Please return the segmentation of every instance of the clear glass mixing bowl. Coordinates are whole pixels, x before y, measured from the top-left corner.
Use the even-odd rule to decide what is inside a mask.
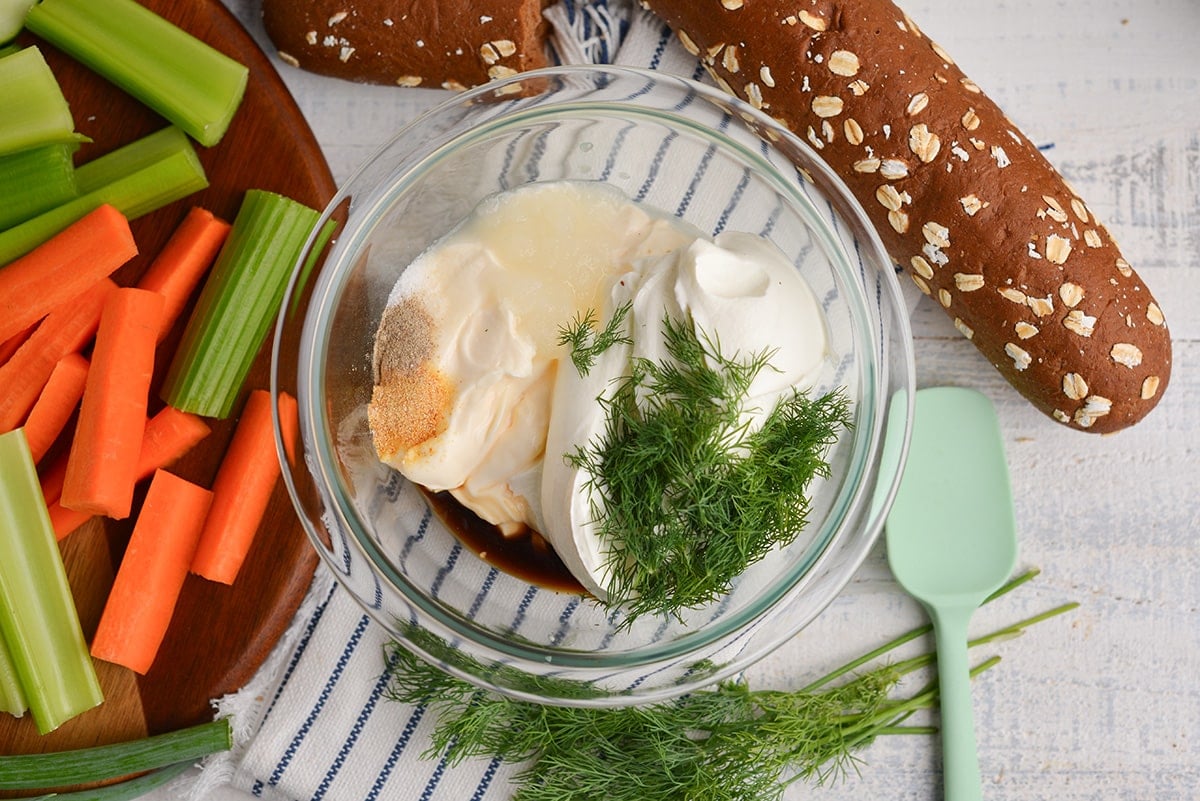
[[[734,674],[768,653],[811,621],[843,588],[877,539],[907,447],[913,379],[910,331],[891,263],[856,200],[809,147],[762,113],[715,89],[668,75],[606,66],[557,68],[525,74],[455,96],[400,131],[346,182],[323,215],[338,226],[332,243],[311,242],[285,299],[275,337],[273,390],[291,392],[299,401],[302,458],[284,476],[300,517],[326,567],[388,632],[428,660],[476,684],[527,699],[555,703],[614,705],[666,698]],[[537,586],[482,559],[455,536],[418,489],[375,458],[365,411],[373,386],[373,340],[386,300],[401,270],[490,195],[528,183],[563,179],[606,182],[648,207],[674,215],[706,233],[743,229],[769,238],[794,262],[826,309],[831,350],[817,392],[842,387],[852,404],[853,426],[830,451],[831,476],[813,483],[810,525],[797,540],[754,565],[719,602],[674,618],[643,618],[626,628],[589,598]]]

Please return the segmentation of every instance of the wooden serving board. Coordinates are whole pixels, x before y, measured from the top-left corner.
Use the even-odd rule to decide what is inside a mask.
[[[28,715],[18,720],[0,714],[0,754],[58,751],[137,738],[213,719],[212,699],[241,688],[258,669],[291,620],[309,584],[317,561],[280,481],[262,527],[234,585],[229,587],[189,575],[162,649],[149,673],[142,678],[123,668],[97,662],[106,701],[47,736],[39,736]],[[246,189],[255,188],[278,192],[320,210],[333,195],[336,185],[312,132],[278,74],[254,40],[218,0],[143,0],[144,4],[250,68],[249,84],[242,104],[224,140],[210,150],[195,146],[211,183],[208,189],[132,223],[140,255],[114,276],[119,284],[134,283],[191,207],[198,204],[232,222]],[[118,89],[37,39],[28,36],[23,43],[39,45],[54,71],[71,106],[77,130],[93,139],[76,155],[79,164],[165,126],[167,122]],[[132,526],[132,519],[120,522],[94,520],[61,542],[85,634],[90,640]],[[214,432],[171,470],[184,477],[209,487],[233,430],[237,415],[228,420],[208,420]],[[246,389],[269,387],[269,340],[254,364]],[[160,381],[180,336],[187,314],[159,350],[157,376]],[[162,405],[152,389],[151,414]],[[145,487],[135,501],[135,515]]]

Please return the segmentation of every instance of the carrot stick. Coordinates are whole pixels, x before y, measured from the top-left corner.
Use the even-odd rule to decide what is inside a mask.
[[[127,219],[115,207],[105,204],[79,219],[30,252],[0,269],[0,341],[5,340],[39,320],[55,308],[77,297],[102,278],[107,277],[138,253]]]
[[[156,470],[168,468],[212,431],[199,416],[166,406],[146,422],[138,459],[137,482],[150,477]],[[67,509],[59,503],[68,460],[65,454],[44,470],[40,477],[43,495],[48,506],[56,536],[60,540],[92,518],[90,513]]]
[[[109,294],[118,287],[106,277],[75,300],[52,311],[39,325],[30,337],[0,369],[0,433],[11,430],[20,425],[40,394],[56,363],[67,354],[81,349],[96,332],[102,309]]]
[[[151,667],[168,628],[213,497],[210,491],[160,469],[154,474],[93,639],[90,653],[96,658],[121,665],[144,675]]]
[[[56,539],[60,541],[76,529],[93,519],[94,515],[86,512],[81,512],[63,507],[59,501],[48,503],[48,511],[52,526],[55,532]]]
[[[176,230],[138,283],[138,287],[163,294],[166,302],[159,342],[165,336],[179,316],[191,294],[214,261],[230,230],[230,224],[203,208],[193,207]]]
[[[33,324],[17,334],[12,336],[0,343],[0,365],[8,361],[19,348],[30,336],[37,326]]]
[[[44,500],[49,505],[56,503],[60,499],[69,453],[63,453],[47,465],[39,469],[39,480]]]
[[[60,503],[68,508],[123,520],[130,513],[137,474],[137,461],[144,433],[149,390],[154,364],[154,354],[164,300],[159,294],[136,288],[119,288],[110,296],[101,317],[89,373],[71,449]]]
[[[286,457],[289,465],[295,466],[295,450],[299,427],[298,416],[298,405],[296,399],[286,392],[280,392],[277,402],[278,406],[278,412]]]
[[[213,483],[213,503],[191,566],[192,572],[216,582],[232,584],[248,552],[265,512],[280,473],[280,465],[275,446],[270,393],[260,389],[251,392]]]
[[[155,470],[170,466],[212,431],[200,416],[165,406],[147,422],[138,457],[137,476],[141,480],[151,476]]]
[[[78,353],[71,353],[60,359],[55,366],[41,394],[31,410],[24,424],[25,434],[35,463],[41,460],[62,431],[81,400],[89,367],[89,361]]]

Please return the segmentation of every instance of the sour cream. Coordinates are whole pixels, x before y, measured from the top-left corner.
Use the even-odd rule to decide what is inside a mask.
[[[597,398],[628,372],[631,357],[664,360],[667,354],[661,325],[665,315],[677,320],[691,316],[699,330],[718,339],[723,357],[771,352],[770,366],[760,372],[750,388],[750,424],[769,413],[783,394],[812,386],[828,355],[823,309],[794,266],[772,244],[755,235],[731,232],[710,239],[674,220],[655,215],[604,184],[559,182],[533,185],[495,196],[407,267],[394,289],[376,340],[376,386],[368,414],[378,456],[413,481],[435,491],[445,490],[481,517],[508,532],[531,528],[545,537],[574,576],[599,599],[606,597],[608,546],[597,534],[595,504],[586,489],[587,477],[563,458],[602,433],[605,413]],[[631,342],[606,349],[584,376],[575,368],[559,338],[562,327],[592,311],[602,326],[625,303],[631,304],[626,333]]]

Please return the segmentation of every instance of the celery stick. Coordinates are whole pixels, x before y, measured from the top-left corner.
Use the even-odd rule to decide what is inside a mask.
[[[19,151],[34,146],[53,143],[77,142],[84,138],[74,133],[74,124],[68,104],[41,52],[35,45],[0,58],[0,155]]]
[[[80,194],[87,194],[155,164],[180,152],[196,153],[185,133],[176,126],[168,126],[76,167],[76,183]]]
[[[0,44],[9,42],[16,37],[23,27],[26,13],[33,3],[33,0],[0,0]]]
[[[296,285],[292,293],[291,302],[287,312],[289,316],[294,314],[300,301],[304,289],[312,272],[337,228],[337,221],[330,217],[313,238],[304,262],[296,279]]]
[[[58,728],[62,723],[102,702],[103,696],[81,628],[57,543],[23,428],[0,435],[0,552],[5,556],[0,562],[0,627],[38,729],[43,734]]]
[[[227,719],[222,719],[142,739],[65,752],[0,757],[0,790],[35,790],[110,780],[149,770],[193,761],[208,755],[229,749],[232,744],[231,726]]]
[[[208,182],[201,164],[188,138],[176,128],[169,127],[96,160],[110,165],[118,163],[128,166],[129,171],[121,174],[102,164],[90,162],[75,169],[78,197],[4,231],[0,231],[0,265],[6,264],[31,250],[70,224],[104,203],[113,205],[130,219],[134,219],[207,187]]]
[[[213,146],[222,138],[243,96],[248,76],[247,68],[132,0],[44,0],[31,8],[26,19],[27,28],[97,72],[184,130],[204,146]]]
[[[28,149],[0,157],[0,198],[4,198],[4,203],[0,204],[0,231],[13,226],[65,202],[76,195],[73,154],[78,147],[74,144],[51,144]]]
[[[164,382],[163,400],[178,409],[205,416],[223,418],[230,414],[249,370],[279,309],[288,279],[319,216],[318,212],[284,196],[252,189],[245,196],[226,241],[206,281]]]
[[[18,675],[4,640],[2,632],[0,632],[0,711],[20,718],[29,707]]]

